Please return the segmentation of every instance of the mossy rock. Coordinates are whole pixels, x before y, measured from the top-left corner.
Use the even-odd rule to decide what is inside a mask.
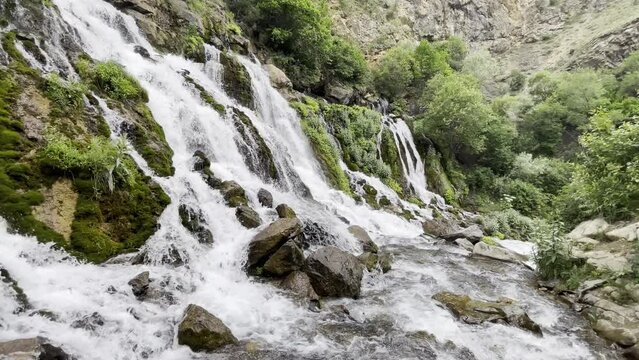
[[[257,174],[264,180],[268,182],[277,181],[280,176],[274,161],[272,152],[253,124],[250,118],[243,112],[237,108],[233,108],[233,124],[244,141],[237,141],[238,146],[247,166],[253,172]]]
[[[401,159],[395,141],[394,136],[390,130],[383,128],[381,135],[381,144],[380,142],[381,157],[384,163],[390,166],[391,172],[391,178],[405,190],[406,185],[404,179]]]
[[[197,305],[190,304],[186,309],[183,318],[178,327],[177,334],[178,343],[189,347],[193,352],[211,352],[223,346],[238,343],[238,341],[227,326],[218,318],[213,315],[203,308]]]
[[[241,63],[233,56],[223,51],[220,56],[220,61],[223,67],[223,85],[226,93],[243,105],[249,108],[254,108],[253,95],[250,75]]]
[[[279,218],[297,218],[296,212],[289,206],[286,204],[279,204],[276,208]]]
[[[191,84],[198,91],[203,102],[209,105],[219,113],[224,115],[225,111],[225,107],[221,104],[215,100],[215,99],[202,85],[197,82],[184,71],[182,74],[187,83]]]
[[[237,182],[233,181],[224,181],[221,185],[220,189],[228,206],[237,207],[243,205],[248,205],[248,200],[245,191]]]

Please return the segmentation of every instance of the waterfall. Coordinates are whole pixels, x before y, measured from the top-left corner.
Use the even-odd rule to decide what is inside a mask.
[[[79,38],[84,50],[94,59],[117,61],[148,90],[150,111],[166,133],[167,141],[174,152],[175,176],[156,177],[139,154],[130,150],[139,167],[165,190],[172,202],[159,218],[160,228],[143,247],[151,262],[133,266],[126,256],[101,265],[81,263],[48,244],[39,244],[34,238],[8,233],[6,222],[0,218],[0,264],[10,272],[24,290],[35,309],[50,311],[56,319],[52,320],[40,313],[13,313],[14,301],[9,290],[0,284],[0,340],[43,335],[82,359],[199,359],[185,346],[177,346],[175,327],[188,303],[199,304],[219,317],[239,339],[257,342],[259,347],[279,352],[269,358],[281,358],[277,354],[290,354],[290,358],[329,358],[351,352],[342,358],[387,358],[394,345],[377,332],[362,344],[360,334],[345,343],[326,329],[335,324],[329,313],[313,314],[274,286],[251,279],[243,270],[248,243],[258,230],[242,228],[218,191],[211,189],[193,168],[192,154],[198,149],[210,157],[212,171],[223,180],[235,180],[246,189],[251,203],[266,223],[277,217],[272,210],[257,205],[256,193],[261,187],[271,191],[277,203],[289,203],[303,221],[313,221],[335,236],[335,245],[355,253],[358,242],[348,233],[346,222],[363,226],[372,234],[378,244],[392,248],[401,242],[412,256],[421,253],[424,257],[416,260],[398,253],[396,274],[386,278],[367,273],[363,286],[371,295],[360,301],[327,300],[327,306],[347,303],[356,325],[388,317],[393,331],[430,330],[443,340],[454,340],[471,349],[478,359],[492,359],[504,341],[515,358],[532,359],[536,356],[561,359],[588,358],[592,353],[584,342],[574,334],[552,333],[542,339],[501,325],[475,330],[457,325],[449,314],[424,296],[451,284],[443,264],[463,261],[429,253],[433,246],[420,238],[421,226],[386,212],[374,210],[329,187],[295,113],[280,94],[270,86],[268,76],[259,63],[235,54],[251,76],[255,110],[247,109],[226,94],[221,84],[219,50],[207,46],[207,64],[198,64],[177,56],[157,53],[141,33],[133,19],[101,0],[53,0],[62,18]],[[272,153],[280,178],[269,182],[251,169],[242,150],[241,135],[233,120],[233,107],[245,113]],[[386,125],[394,134],[408,182],[422,201],[430,200],[422,164],[405,122],[388,120]],[[211,246],[200,244],[179,222],[178,205],[185,204],[200,210],[216,242]],[[164,301],[137,301],[126,282],[141,271],[148,271],[167,294]],[[527,296],[546,327],[552,327],[560,311],[543,298],[528,291]],[[221,114],[206,103],[182,75],[185,71],[226,109]],[[122,120],[101,98],[98,105],[116,137]],[[394,193],[380,181],[352,171],[350,176],[370,182],[388,197]],[[74,74],[68,61],[56,61],[43,70]],[[480,270],[462,265],[449,276],[479,275]],[[520,288],[504,281],[499,287],[505,295],[516,296]],[[179,256],[185,264],[176,268],[160,261],[167,256]],[[137,45],[149,50],[150,60],[135,52]],[[99,316],[100,326],[80,326]],[[436,351],[443,358],[456,358],[445,350]],[[64,52],[55,49],[54,58]],[[457,290],[469,290],[462,283]],[[526,275],[519,275],[523,284]]]

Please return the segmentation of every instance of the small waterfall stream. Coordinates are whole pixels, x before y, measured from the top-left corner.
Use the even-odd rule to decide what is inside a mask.
[[[80,359],[138,359],[253,358],[244,353],[201,356],[176,343],[175,327],[188,303],[199,304],[223,320],[240,340],[256,342],[261,359],[591,359],[599,352],[582,339],[582,321],[526,286],[531,273],[514,265],[490,267],[477,261],[468,262],[458,249],[436,244],[434,240],[421,237],[421,226],[386,212],[374,210],[329,187],[302,131],[296,113],[272,86],[260,64],[239,56],[251,76],[256,111],[243,107],[225,93],[220,82],[219,50],[208,47],[208,63],[202,66],[175,55],[159,55],[142,35],[133,20],[102,0],[54,0],[64,21],[77,33],[85,51],[96,60],[116,60],[148,90],[150,108],[174,152],[175,176],[155,177],[142,158],[132,150],[131,154],[142,170],[162,186],[172,201],[160,218],[161,228],[149,239],[144,249],[152,261],[143,265],[132,265],[125,257],[102,265],[80,263],[47,244],[40,244],[33,238],[7,233],[7,224],[0,218],[0,263],[19,282],[35,308],[56,314],[52,319],[34,313],[13,313],[15,303],[9,290],[0,282],[0,340],[42,335],[60,344]],[[245,188],[253,205],[266,223],[276,219],[276,213],[258,205],[255,193],[262,187],[272,192],[277,203],[286,203],[295,209],[302,220],[315,222],[335,236],[335,245],[356,253],[356,242],[340,217],[367,229],[379,244],[393,253],[396,259],[394,270],[385,275],[373,273],[364,275],[362,300],[328,300],[324,306],[345,305],[352,315],[345,319],[328,310],[318,313],[309,311],[272,285],[251,279],[243,270],[248,242],[257,231],[242,227],[218,191],[212,190],[192,168],[192,154],[199,149],[211,159],[213,172],[222,179],[235,180]],[[504,325],[467,326],[458,322],[429,297],[441,290],[460,291],[479,296],[508,296],[523,302],[547,334],[542,338]],[[277,182],[265,181],[248,167],[236,140],[239,135],[232,118],[232,107],[245,112],[273,154],[281,177]],[[430,199],[422,164],[405,122],[385,121],[405,155],[402,160],[406,178],[422,200]],[[178,213],[180,203],[201,210],[216,241],[212,246],[200,244],[180,223]],[[157,301],[137,301],[126,282],[141,271],[149,271],[156,284],[161,284],[166,296]],[[441,347],[429,352],[407,340],[407,334],[426,330],[442,342],[452,341],[459,349]],[[185,71],[227,109],[222,115],[206,104],[181,75]],[[101,100],[100,107],[116,136],[121,119]],[[390,196],[392,191],[378,180],[353,172],[352,177],[365,179]],[[176,267],[163,264],[162,258],[178,254],[185,264]],[[144,59],[134,51],[136,44],[149,50],[152,59]],[[73,74],[68,62],[55,61],[57,71]],[[98,316],[100,325],[82,326]],[[301,186],[307,188],[311,197],[299,195]],[[464,358],[458,350],[464,346],[471,353]]]

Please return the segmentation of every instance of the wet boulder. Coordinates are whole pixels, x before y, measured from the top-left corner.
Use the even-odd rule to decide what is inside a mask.
[[[274,207],[273,206],[273,198],[272,194],[267,190],[262,188],[257,193],[258,200],[261,205],[270,208]]]
[[[348,227],[348,231],[362,244],[363,250],[364,252],[377,253],[379,249],[378,247],[368,234],[365,229],[360,226],[356,225],[351,225],[353,226]]]
[[[393,258],[391,254],[384,252],[379,255],[379,259],[378,261],[380,268],[382,271],[382,273],[386,273],[392,269]]]
[[[360,261],[369,272],[373,271],[377,266],[378,265],[379,257],[376,253],[368,252],[366,252],[358,256],[359,261]]]
[[[454,241],[459,247],[460,247],[468,251],[472,252],[474,248],[474,245],[467,239],[463,238],[459,238]]]
[[[464,229],[441,235],[442,238],[449,241],[453,241],[459,238],[465,238],[474,244],[478,243],[484,235],[481,229],[478,225],[474,224]]]
[[[289,240],[280,247],[265,263],[262,269],[269,274],[279,276],[283,276],[295,270],[299,270],[303,267],[305,259],[302,249],[293,240]]]
[[[297,218],[297,216],[295,212],[291,207],[286,204],[279,204],[276,208],[279,218]]]
[[[480,256],[489,258],[501,261],[517,263],[527,260],[521,256],[507,249],[497,246],[488,244],[484,242],[480,241],[474,245],[473,252],[473,256]]]
[[[6,269],[0,267],[0,280],[6,284],[12,289],[14,293],[15,299],[18,305],[14,310],[15,314],[21,313],[32,308],[32,307],[27,296],[17,282],[10,274]]]
[[[316,222],[308,221],[304,223],[302,247],[306,249],[313,245],[317,245],[324,246],[331,245],[336,243],[336,236],[330,233],[325,227]]]
[[[212,233],[205,227],[206,221],[202,212],[201,211],[197,211],[186,205],[181,204],[178,209],[180,219],[183,226],[197,238],[200,243],[208,244],[212,244],[214,240]]]
[[[97,328],[102,327],[105,323],[104,317],[97,312],[95,312],[90,315],[83,316],[82,318],[72,322],[71,327],[74,328],[79,328],[91,331],[95,331]]]
[[[286,242],[299,236],[302,232],[302,223],[297,219],[279,219],[269,225],[254,237],[249,244],[248,259],[247,265],[249,268],[260,265],[267,261],[269,257],[273,254]]]
[[[139,300],[144,299],[148,292],[150,284],[150,274],[148,271],[144,271],[131,279],[128,283],[131,287],[133,293],[135,297]]]
[[[215,176],[210,168],[211,163],[207,156],[202,151],[198,150],[193,154],[194,161],[193,170],[200,173],[204,180],[211,188],[215,189],[219,189],[222,185],[222,181]]]
[[[233,181],[225,181],[221,183],[220,190],[228,206],[235,207],[242,205],[248,205],[248,200],[245,191],[237,182]]]
[[[74,358],[59,347],[52,344],[48,339],[41,337],[35,337],[33,338],[27,338],[8,341],[0,342],[0,359],[40,360],[69,360]]]
[[[455,233],[453,232],[458,231],[459,227],[454,220],[441,217],[427,220],[422,223],[423,231],[427,234],[436,237],[441,237],[446,234]]]
[[[218,318],[210,313],[205,309],[197,305],[191,304],[186,308],[183,318],[178,327],[177,339],[179,344],[188,346],[193,352],[210,352],[226,345],[239,343],[237,339],[226,325]]]
[[[308,274],[314,289],[320,296],[347,297],[357,298],[360,294],[364,267],[356,257],[333,246],[326,246],[320,248],[308,257],[305,272]]]
[[[540,326],[530,319],[526,312],[512,300],[508,299],[501,299],[496,302],[476,300],[464,295],[460,295],[448,292],[441,292],[434,295],[433,299],[439,302],[453,314],[458,319],[468,324],[480,324],[486,322],[509,324],[534,333],[540,335],[542,334]]]
[[[244,205],[241,205],[237,207],[235,214],[238,220],[244,227],[249,228],[255,228],[261,225],[262,223],[258,213],[254,210],[248,206]]]
[[[313,288],[309,277],[307,274],[301,271],[293,271],[280,283],[280,287],[284,289],[289,290],[296,295],[303,298],[306,298],[312,301],[315,300],[319,300],[319,297]]]

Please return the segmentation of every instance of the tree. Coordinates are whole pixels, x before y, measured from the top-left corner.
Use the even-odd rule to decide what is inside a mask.
[[[468,54],[468,47],[464,40],[460,38],[455,36],[451,36],[446,40],[435,43],[436,49],[440,51],[446,51],[448,55],[448,62],[451,68],[459,72],[462,69],[464,60]]]
[[[415,61],[412,47],[406,43],[391,49],[381,58],[374,71],[374,81],[376,89],[381,95],[393,100],[403,95],[407,92],[407,88],[411,85],[414,79],[415,65]]]
[[[330,49],[325,66],[327,81],[336,80],[345,83],[360,84],[365,78],[368,72],[367,63],[360,49],[347,40],[338,37],[334,37],[331,42]]]
[[[426,40],[422,40],[415,50],[415,78],[424,82],[441,73],[445,75],[452,73],[452,70],[449,64],[449,56],[448,49],[434,46]]]
[[[494,115],[486,102],[480,90],[478,81],[473,76],[455,73],[448,76],[438,74],[428,82],[424,95],[421,100],[421,104],[426,112],[415,121],[415,131],[417,135],[430,138],[448,155],[473,154],[480,154],[486,147],[486,140],[485,129],[490,122],[494,120]]]

